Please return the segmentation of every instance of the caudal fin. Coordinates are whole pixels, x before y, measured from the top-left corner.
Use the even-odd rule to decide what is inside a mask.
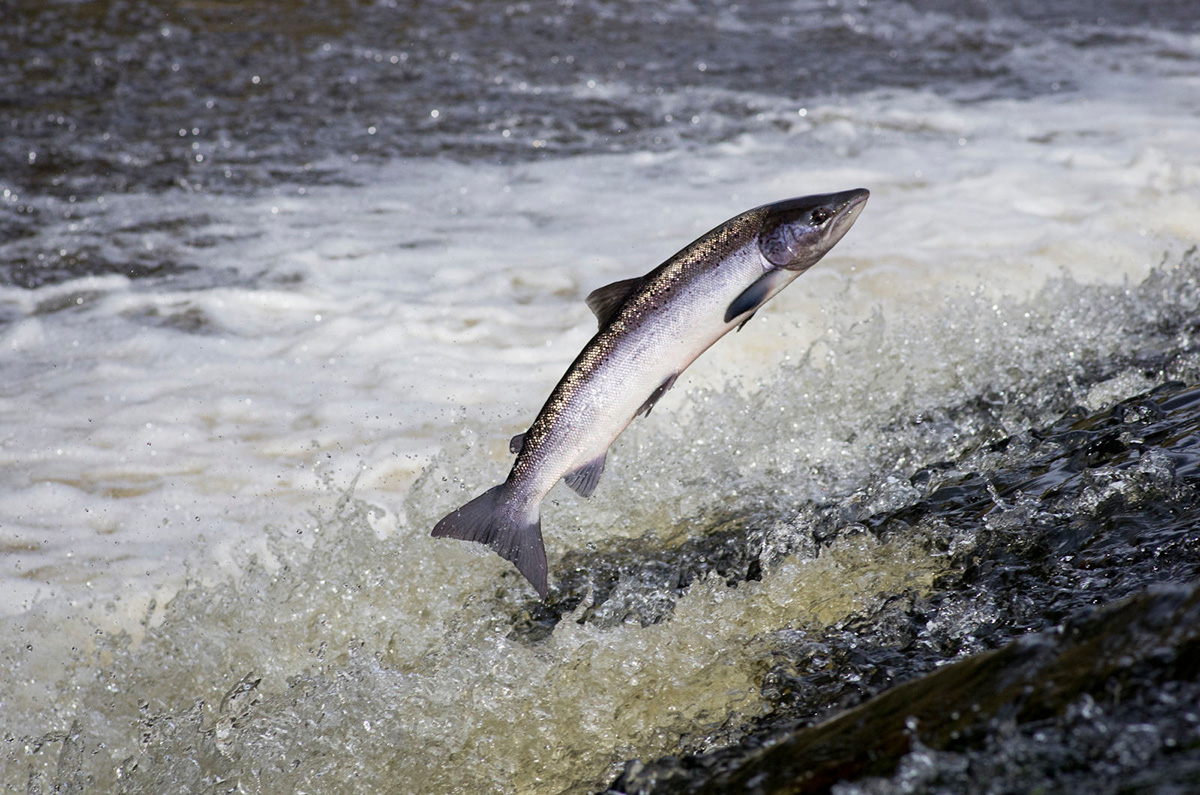
[[[485,544],[506,559],[515,564],[518,570],[533,586],[543,599],[548,595],[546,555],[540,529],[540,515],[536,506],[531,514],[524,514],[509,502],[505,483],[489,490],[448,515],[438,522],[432,532],[432,537],[445,537]]]

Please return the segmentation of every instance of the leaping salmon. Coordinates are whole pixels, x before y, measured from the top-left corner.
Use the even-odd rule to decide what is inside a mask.
[[[644,276],[614,282],[592,292],[586,299],[600,326],[561,379],[528,430],[512,438],[509,449],[518,456],[507,479],[438,521],[431,535],[484,543],[516,566],[543,599],[548,595],[546,555],[540,527],[540,504],[560,478],[581,496],[590,497],[600,480],[610,445],[637,415],[647,414],[687,367],[722,336],[749,321],[760,307],[823,257],[850,229],[870,196],[866,189],[856,189],[837,193],[794,198],[748,210],[707,233]]]

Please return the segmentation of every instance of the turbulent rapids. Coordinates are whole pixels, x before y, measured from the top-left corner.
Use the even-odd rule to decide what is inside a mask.
[[[957,791],[1187,791],[1197,779],[1197,615],[1200,260],[1200,21],[1191,2],[885,2],[463,3],[449,9],[401,0],[258,4],[14,0],[0,17],[7,53],[0,61],[0,360],[0,789],[24,792],[655,793],[834,790],[838,795]],[[539,599],[509,562],[476,545],[431,541],[429,528],[498,479],[513,459],[508,445],[598,328],[585,299],[596,286],[628,279],[748,206],[868,184],[872,205],[831,255],[658,394],[667,374],[629,403],[658,399],[651,421],[634,421],[607,450],[602,484],[589,499],[559,487],[541,501],[549,592]]]

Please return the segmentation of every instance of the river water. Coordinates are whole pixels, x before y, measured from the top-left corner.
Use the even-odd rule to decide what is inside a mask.
[[[1022,669],[1021,648],[1052,649],[1064,659],[1116,609],[1120,649],[1146,647],[1151,627],[1180,624],[1136,677],[1093,676],[1039,712],[1008,706],[968,727],[922,732],[942,710],[917,706],[881,737],[904,737],[877,765],[838,763],[812,786],[863,792],[1138,786],[1172,787],[1200,769],[1194,666],[1184,664],[1199,548],[1200,356],[1200,24],[1190,3],[844,2],[275,3],[16,0],[0,16],[0,362],[0,776],[7,787],[31,792],[687,792],[735,786],[786,792],[830,755],[788,766],[763,750],[807,742],[845,708],[879,716],[890,691],[980,664],[1043,685],[1081,667]],[[507,439],[526,425],[595,326],[582,298],[599,285],[648,271],[701,233],[752,205],[857,186],[873,194],[856,226],[830,256],[694,365],[652,413],[620,437],[591,500],[557,488],[543,508],[552,594],[544,605],[505,562],[479,548],[427,537],[435,520],[507,473]]]

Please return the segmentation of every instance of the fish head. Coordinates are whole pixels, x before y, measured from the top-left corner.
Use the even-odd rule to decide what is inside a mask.
[[[857,219],[869,196],[867,189],[856,189],[836,193],[815,195],[791,199],[762,207],[764,215],[758,237],[758,246],[762,255],[772,266],[792,271],[805,271],[820,260],[845,234]]]

